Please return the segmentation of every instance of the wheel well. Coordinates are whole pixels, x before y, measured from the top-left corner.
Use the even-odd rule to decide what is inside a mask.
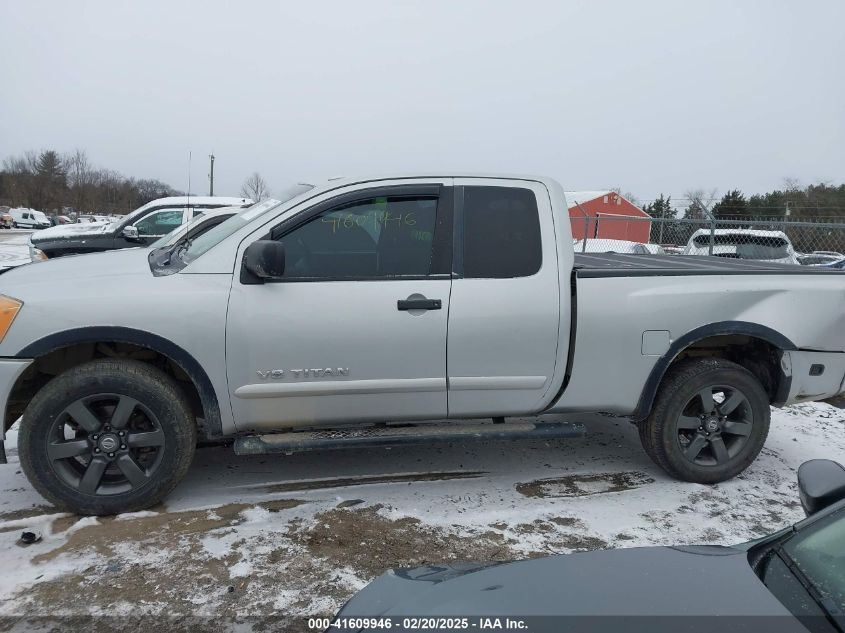
[[[691,344],[680,352],[672,361],[667,370],[684,359],[697,357],[720,358],[731,361],[750,371],[760,382],[769,396],[770,403],[776,400],[781,379],[780,362],[780,349],[768,341],[748,335],[736,334],[728,334],[704,338]]]
[[[751,334],[729,333],[711,335],[692,341],[675,354],[667,364],[656,366],[647,381],[633,418],[641,421],[650,415],[655,396],[667,372],[680,361],[691,358],[719,358],[731,361],[747,369],[759,380],[769,397],[770,404],[778,405],[784,401],[789,379],[780,370],[780,358],[783,351],[783,347]]]
[[[19,418],[34,395],[48,382],[56,376],[73,367],[97,358],[127,358],[141,361],[154,366],[168,374],[184,392],[192,412],[197,421],[199,437],[205,437],[209,435],[204,425],[210,413],[213,417],[214,412],[207,412],[208,408],[195,381],[179,363],[160,352],[134,343],[109,341],[85,342],[67,345],[38,356],[17,380],[9,396],[4,417],[6,430]]]

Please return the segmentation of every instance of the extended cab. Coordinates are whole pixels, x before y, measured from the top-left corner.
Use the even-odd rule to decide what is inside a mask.
[[[51,259],[71,254],[90,253],[148,245],[207,210],[229,206],[246,207],[253,203],[246,198],[187,196],[156,199],[117,220],[98,221],[96,216],[85,216],[97,220],[55,226],[32,235],[31,242]]]
[[[298,185],[281,201],[260,202],[159,259],[139,249],[61,259],[13,270],[0,276],[0,405],[6,430],[22,415],[17,446],[22,468],[38,491],[57,506],[82,513],[102,514],[145,508],[164,497],[188,470],[197,442],[231,439],[240,453],[284,453],[298,450],[485,437],[562,437],[574,431],[559,421],[505,421],[505,417],[561,413],[604,412],[635,421],[647,454],[672,476],[701,483],[724,481],[745,469],[761,450],[769,428],[770,406],[826,398],[842,391],[845,374],[845,279],[839,271],[724,258],[575,253],[562,187],[550,179],[418,175],[407,177],[331,181],[319,187]]]

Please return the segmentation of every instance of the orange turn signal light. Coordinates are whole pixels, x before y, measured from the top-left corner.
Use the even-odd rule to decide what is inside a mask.
[[[19,311],[24,304],[20,301],[13,298],[0,295],[0,343],[2,341],[13,322]]]

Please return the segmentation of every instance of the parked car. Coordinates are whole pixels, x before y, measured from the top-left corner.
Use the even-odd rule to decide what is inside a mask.
[[[830,251],[814,251],[816,252],[805,254],[799,254],[797,257],[801,265],[825,265],[834,263],[843,259],[845,259],[845,255]]]
[[[14,219],[12,215],[8,212],[0,213],[0,228],[5,229],[11,229],[14,225]]]
[[[732,228],[728,229],[714,229],[712,239],[712,254],[711,250],[711,229],[698,229],[691,237],[684,251],[685,255],[712,255],[718,257],[757,260],[789,264],[799,264],[793,245],[786,234],[782,231]]]
[[[543,413],[604,412],[636,421],[646,453],[673,477],[709,485],[741,473],[758,456],[768,432],[771,406],[829,398],[841,391],[845,370],[845,277],[839,271],[732,259],[574,253],[564,193],[556,181],[540,178],[418,176],[336,180],[292,189],[282,202],[261,202],[225,221],[161,260],[142,248],[55,260],[6,272],[0,290],[0,405],[4,430],[22,415],[18,445],[20,465],[37,490],[57,507],[88,515],[138,510],[160,501],[188,471],[197,441],[230,441],[238,454],[282,454],[303,450],[496,438],[561,438],[580,434],[578,427],[564,423],[505,419]],[[465,422],[488,416],[501,423]]]
[[[37,210],[26,208],[12,208],[9,212],[13,219],[13,227],[18,228],[45,229],[51,226],[49,218],[42,212]]]
[[[668,253],[662,246],[658,244],[645,243],[641,245],[646,249],[649,254],[656,255],[664,255]]]
[[[665,254],[665,251],[659,245],[636,242],[624,240],[597,238],[589,238],[586,240],[579,240],[574,242],[573,246],[575,253],[609,253],[632,254]]]
[[[150,245],[151,249],[170,247],[186,239],[193,240],[231,217],[240,213],[245,213],[251,207],[222,207],[222,208],[210,210],[194,217],[187,223],[177,228]],[[279,203],[275,199],[269,203]]]
[[[813,252],[810,254],[817,255],[824,255],[836,257],[838,259],[845,258],[845,254],[834,251],[818,250]]]
[[[0,274],[1,274],[11,269],[28,263],[45,261],[47,257],[43,252],[28,243],[29,236],[22,233],[20,234],[13,234],[8,236],[0,242]]]
[[[168,234],[148,246],[150,266],[161,267],[167,264],[174,255],[177,249],[189,246],[192,241],[236,214],[248,212],[249,207],[243,209],[239,207],[226,207],[208,211],[194,218],[186,224],[175,229]],[[273,204],[279,202],[274,200]]]
[[[112,221],[109,216],[101,215],[96,215],[84,214],[78,216],[76,222],[81,224],[88,223],[99,223],[108,222]]]
[[[620,631],[620,617],[635,618],[633,629],[647,631],[713,631],[714,621],[719,631],[765,630],[842,633],[845,613],[845,468],[827,459],[804,462],[798,472],[800,498],[808,517],[794,525],[754,541],[729,547],[696,545],[634,548],[560,555],[512,562],[446,563],[389,571],[371,582],[348,601],[333,620],[338,623],[373,619],[397,627],[408,617],[426,621],[439,618],[467,619],[466,627],[460,622],[447,630],[476,628],[478,617],[518,617],[533,631]],[[630,620],[621,630],[632,627]],[[355,625],[343,630],[359,630]]]
[[[162,198],[148,203],[119,220],[111,221],[106,220],[57,226],[32,236],[32,243],[52,258],[57,258],[65,255],[106,251],[148,245],[194,217],[209,209],[232,206],[246,207],[253,202],[245,198],[215,197],[191,197]]]
[[[845,257],[836,261],[829,263],[820,265],[827,268],[836,269],[840,270],[845,269]]]

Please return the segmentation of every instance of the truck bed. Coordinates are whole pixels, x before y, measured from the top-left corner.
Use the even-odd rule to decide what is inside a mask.
[[[743,275],[841,275],[844,271],[822,267],[783,264],[754,260],[705,256],[665,255],[642,255],[607,253],[575,253],[574,271],[578,278],[665,276]]]

